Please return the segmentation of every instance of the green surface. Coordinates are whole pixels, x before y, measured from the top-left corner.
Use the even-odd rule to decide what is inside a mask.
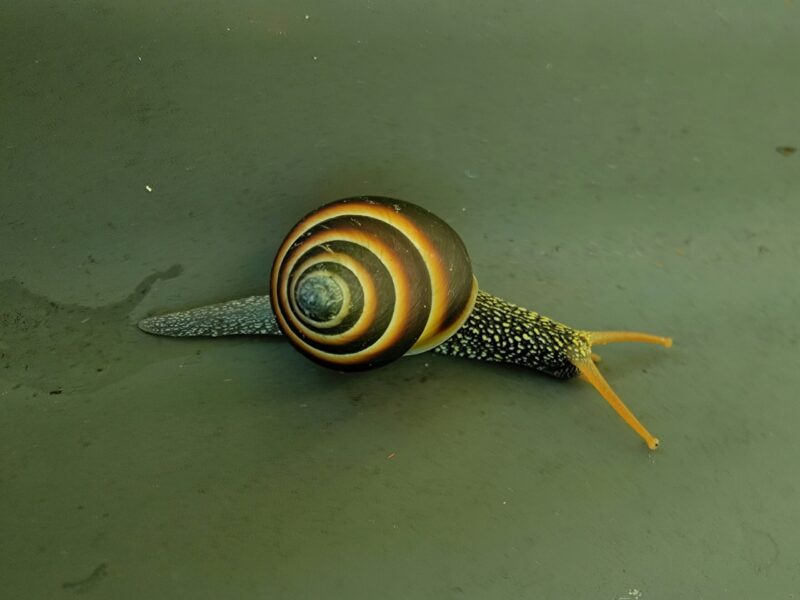
[[[799,287],[800,153],[784,156],[775,147],[800,145],[800,6],[796,1],[664,2],[305,2],[5,1],[0,11],[0,357],[0,598],[29,600],[68,597],[127,599],[375,598],[786,599],[800,597]],[[371,373],[347,376],[318,369],[277,340],[168,340],[143,336],[132,324],[144,314],[266,291],[266,277],[277,243],[298,216],[322,201],[362,193],[393,195],[422,204],[452,223],[468,244],[482,288],[580,328],[638,328],[675,337],[672,350],[636,345],[604,348],[602,370],[621,396],[664,445],[652,455],[588,385],[424,354]]]

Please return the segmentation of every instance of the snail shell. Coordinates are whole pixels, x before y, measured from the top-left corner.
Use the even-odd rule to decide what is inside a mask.
[[[308,214],[289,233],[279,248],[271,272],[271,302],[279,328],[300,352],[322,365],[342,370],[362,370],[384,365],[406,354],[420,353],[439,345],[455,333],[468,317],[475,303],[478,287],[464,243],[453,229],[441,219],[415,204],[390,198],[370,196],[344,199],[330,203]]]

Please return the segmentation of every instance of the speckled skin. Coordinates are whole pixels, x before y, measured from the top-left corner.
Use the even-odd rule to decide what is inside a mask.
[[[502,362],[532,368],[561,379],[571,378],[578,373],[573,359],[587,356],[590,352],[589,342],[582,333],[536,313],[509,303],[486,292],[479,291],[474,308],[464,325],[450,338],[432,350],[436,353],[492,362]],[[206,336],[213,337],[233,335],[281,335],[267,296],[251,296],[245,298],[144,319],[138,323],[141,330],[152,334],[179,337]]]
[[[573,361],[578,358],[590,355],[590,343],[582,333],[529,310],[516,306],[486,292],[479,291],[474,308],[464,325],[449,339],[434,349],[436,353],[493,362],[509,363],[535,369],[560,379],[567,379],[576,375],[578,370]]]
[[[281,335],[280,331],[270,305],[269,297],[265,295],[243,298],[187,310],[149,317],[139,321],[138,326],[141,330],[151,334],[175,337],[190,337],[203,336],[214,337],[234,335]]]

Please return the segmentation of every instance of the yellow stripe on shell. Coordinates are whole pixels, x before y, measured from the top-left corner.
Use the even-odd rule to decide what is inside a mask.
[[[303,240],[303,244],[283,260],[279,272],[277,296],[281,310],[277,316],[282,325],[286,325],[285,317],[307,337],[317,342],[335,345],[344,344],[354,340],[356,335],[369,328],[377,311],[377,303],[375,282],[371,274],[350,256],[332,251],[317,255],[301,263],[300,270],[317,262],[337,262],[350,269],[361,283],[364,297],[364,307],[360,318],[349,331],[354,331],[354,335],[346,335],[332,336],[315,332],[296,319],[293,311],[289,310],[291,302],[287,293],[288,277],[302,257],[307,248],[319,247],[334,241],[346,241],[352,243],[359,243],[359,238],[364,239],[363,233],[357,230],[340,228],[336,230],[322,230]],[[304,342],[295,337],[297,341],[305,346]]]
[[[285,293],[276,293],[280,290],[285,290],[288,276],[302,251],[302,246],[297,249],[294,257],[281,263],[279,270],[280,276],[273,283],[272,287],[281,309],[275,315],[283,331],[295,344],[322,361],[332,364],[350,365],[368,362],[393,344],[402,336],[404,323],[411,309],[410,279],[405,275],[401,258],[379,239],[366,235],[360,230],[340,227],[335,230],[321,230],[303,240],[303,247],[307,243],[316,246],[335,241],[345,241],[365,247],[378,257],[390,273],[400,273],[404,280],[400,282],[394,277],[392,278],[395,294],[395,308],[387,328],[374,344],[356,353],[342,354],[329,353],[306,344],[287,324],[283,313],[286,309],[287,301]],[[292,318],[292,323],[313,339],[317,334]],[[331,340],[333,336],[325,336],[321,343],[325,343]],[[281,249],[284,254],[290,246],[283,245]],[[377,302],[374,291],[370,296]]]
[[[430,350],[443,343],[458,331],[468,318],[474,307],[479,288],[477,280],[473,275],[473,285],[471,291],[469,300],[460,314],[448,328],[442,330],[435,334],[424,339],[421,337],[415,344],[406,354],[409,355],[419,354]]]
[[[364,299],[364,305],[361,315],[351,328],[337,335],[326,334],[309,329],[303,322],[298,322],[293,311],[289,311],[288,317],[295,326],[308,338],[317,342],[332,345],[343,345],[358,339],[374,322],[378,304],[374,278],[362,265],[346,254],[340,253],[329,253],[331,254],[320,255],[302,263],[301,268],[322,262],[335,262],[349,269],[359,281],[362,287]],[[347,302],[350,300],[348,291]],[[286,298],[290,303],[292,298]],[[293,288],[289,293],[293,295]]]

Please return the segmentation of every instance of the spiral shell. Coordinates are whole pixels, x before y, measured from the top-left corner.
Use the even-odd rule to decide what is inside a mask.
[[[426,210],[409,202],[383,197],[355,197],[332,202],[310,213],[293,228],[279,248],[271,273],[271,303],[280,328],[298,350],[319,364],[343,370],[359,370],[381,366],[403,355],[426,351],[444,342],[463,324],[473,308],[478,288],[464,244],[455,231],[442,220]]]

